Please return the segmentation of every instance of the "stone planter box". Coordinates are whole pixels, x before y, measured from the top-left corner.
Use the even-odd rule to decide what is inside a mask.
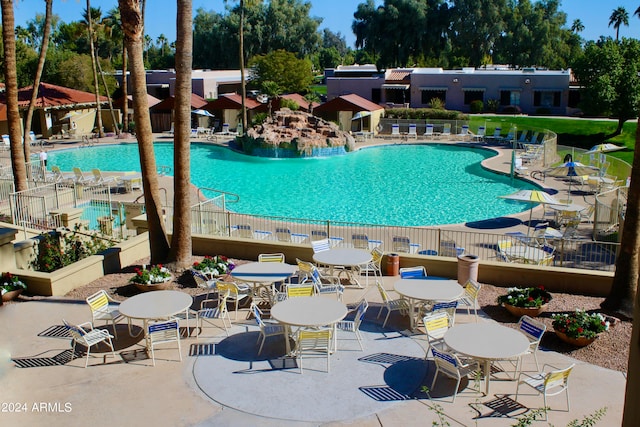
[[[583,347],[589,345],[597,339],[597,336],[592,338],[581,337],[575,338],[570,337],[563,333],[556,330],[555,332],[557,337],[561,340],[571,345],[579,347]]]

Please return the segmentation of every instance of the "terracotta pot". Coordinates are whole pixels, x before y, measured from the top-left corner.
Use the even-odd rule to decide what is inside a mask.
[[[139,290],[143,292],[159,290],[164,290],[168,289],[171,285],[171,283],[172,277],[168,277],[164,282],[158,283],[146,284],[134,283],[135,285]]]
[[[564,333],[556,330],[555,332],[558,337],[563,341],[574,346],[583,347],[588,345],[595,341],[597,337],[589,338],[584,337],[574,338],[568,336]]]
[[[512,315],[516,317],[520,317],[524,315],[527,315],[531,317],[537,317],[546,310],[547,304],[543,304],[542,306],[538,307],[520,307],[514,306],[504,303],[503,305]]]
[[[18,297],[23,291],[23,289],[16,289],[18,290],[10,291],[2,295],[2,300],[3,302],[7,302],[12,300]]]

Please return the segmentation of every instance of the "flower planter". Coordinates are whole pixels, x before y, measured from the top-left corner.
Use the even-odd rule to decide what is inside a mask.
[[[539,307],[520,307],[514,306],[504,303],[503,306],[514,316],[518,318],[524,316],[522,315],[527,315],[531,317],[537,317],[546,310],[548,304],[544,304]]]
[[[159,290],[165,290],[171,287],[172,276],[166,278],[163,282],[147,284],[138,283],[134,282],[134,284],[137,288],[139,290],[143,292]]]
[[[583,337],[573,338],[568,336],[564,333],[556,330],[555,332],[559,339],[567,343],[578,347],[582,347],[586,346],[590,344],[597,339],[597,336],[592,338]]]
[[[23,289],[17,289],[17,290],[6,292],[6,293],[2,295],[2,300],[3,302],[7,302],[12,300],[18,297],[23,291]]]

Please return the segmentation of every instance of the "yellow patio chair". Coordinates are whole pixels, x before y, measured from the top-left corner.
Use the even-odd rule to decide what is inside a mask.
[[[478,295],[481,288],[481,284],[470,278],[466,283],[464,288],[464,292],[458,301],[462,304],[466,305],[468,315],[470,315],[470,310],[473,308],[475,316],[475,321],[478,322],[478,316],[477,312],[478,308]]]
[[[285,255],[282,253],[264,253],[258,255],[258,261],[261,262],[273,262],[284,263],[285,261]]]
[[[570,407],[568,390],[569,386],[568,380],[575,363],[563,369],[557,369],[556,367],[546,364],[543,368],[542,372],[532,376],[525,373],[520,374],[519,380],[516,392],[515,400],[518,400],[520,384],[525,384],[538,392],[538,394],[542,394],[544,401],[543,408],[545,415],[544,421],[547,421],[547,411],[549,407],[547,403],[547,396],[556,396],[564,391],[566,396],[567,412],[570,412]],[[556,369],[547,372],[544,367]],[[521,379],[523,375],[527,378]]]
[[[238,320],[238,314],[239,302],[243,300],[249,296],[250,292],[249,286],[245,284],[241,285],[231,282],[222,281],[218,281],[216,285],[218,292],[218,299],[220,304],[225,295],[227,299],[235,302],[235,319]]]
[[[287,298],[304,297],[309,297],[313,296],[314,292],[314,283],[307,283],[309,284],[287,285]]]
[[[111,303],[118,303],[110,297],[105,290],[101,290],[86,298],[86,301],[90,308],[92,315],[93,322],[98,321],[104,321],[113,325],[114,336],[117,340],[116,321],[124,319],[124,316],[119,311],[116,305]]]
[[[444,311],[437,311],[426,314],[423,318],[423,322],[427,337],[427,347],[425,357],[427,360],[430,350],[434,356],[433,350],[437,349],[442,351],[446,350],[446,345],[444,342],[444,336],[452,325],[449,315]]]
[[[299,360],[300,373],[303,373],[303,365],[302,361],[304,353],[310,353],[314,352],[320,354],[326,355],[327,363],[327,372],[330,372],[330,356],[332,344],[332,329],[312,330],[300,329],[297,335],[296,350],[297,357]]]

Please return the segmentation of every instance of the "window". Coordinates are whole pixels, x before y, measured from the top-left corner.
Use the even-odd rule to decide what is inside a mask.
[[[441,100],[442,102],[446,104],[446,90],[422,90],[421,93],[421,103],[424,104],[430,104],[432,99],[436,98]]]
[[[371,94],[371,99],[373,103],[379,104],[381,100],[381,89],[379,88],[373,88]]]
[[[471,104],[472,102],[477,100],[482,101],[484,101],[484,90],[465,90],[464,93],[464,104],[467,105]]]
[[[534,91],[534,107],[559,107],[561,103],[561,91]]]
[[[513,105],[514,106],[520,106],[520,91],[510,90],[500,90],[500,105],[503,106]]]

